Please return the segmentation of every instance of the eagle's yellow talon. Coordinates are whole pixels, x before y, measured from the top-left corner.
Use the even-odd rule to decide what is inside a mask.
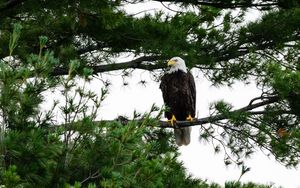
[[[176,119],[174,115],[171,116],[173,117],[169,120],[167,121],[173,126],[174,126],[177,120]]]
[[[189,113],[189,115],[186,119],[186,120],[191,122],[195,120],[194,119]]]

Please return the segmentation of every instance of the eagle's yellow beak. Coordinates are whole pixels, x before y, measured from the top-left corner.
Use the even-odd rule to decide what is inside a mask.
[[[172,66],[173,65],[177,63],[173,60],[169,60],[167,64],[168,66]]]

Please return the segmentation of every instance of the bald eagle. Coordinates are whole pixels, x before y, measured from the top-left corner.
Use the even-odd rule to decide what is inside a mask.
[[[173,127],[177,121],[185,121],[187,120],[192,121],[195,116],[196,95],[196,91],[194,79],[192,74],[188,71],[186,67],[185,62],[182,58],[178,57],[174,57],[169,60],[167,64],[171,68],[162,76],[161,81],[160,88],[162,92],[164,102],[168,109],[165,112],[165,116]],[[190,142],[191,127],[186,127],[178,128],[174,127],[175,140],[177,145],[188,145]]]

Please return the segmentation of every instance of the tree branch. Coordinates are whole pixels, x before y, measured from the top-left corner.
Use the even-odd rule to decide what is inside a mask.
[[[176,126],[181,127],[186,127],[211,123],[225,119],[227,119],[227,116],[222,114],[218,114],[220,115],[217,115],[196,119],[193,121],[192,122],[188,121],[178,121],[176,122]],[[259,114],[259,111],[253,112],[250,111],[254,109],[260,107],[279,101],[279,97],[275,96],[276,97],[271,97],[267,100],[253,104],[250,104],[246,106],[236,110],[234,110],[228,113],[232,114],[240,112],[247,112],[251,114],[255,115]],[[165,121],[160,121],[160,127],[165,128],[172,128],[173,126],[169,123]],[[265,113],[264,111],[260,111],[261,114]]]
[[[147,63],[143,64],[143,62],[153,62],[159,60],[163,60],[165,59],[161,56],[155,55],[153,56],[145,56],[129,61],[120,63],[108,64],[102,65],[88,66],[88,68],[92,69],[94,74],[99,73],[112,71],[117,70],[127,69],[131,68],[136,69],[142,69],[150,71],[163,68],[167,66],[165,64]],[[223,55],[218,54],[218,56],[214,59],[218,62],[223,61],[228,61],[228,60],[242,56],[248,53],[248,51],[239,51],[234,54],[235,55],[229,54],[221,54]],[[68,68],[64,67],[56,67],[53,71],[52,76],[57,76],[68,75]]]
[[[267,112],[265,111],[250,111],[252,110],[272,103],[277,102],[281,99],[280,98],[276,96],[272,96],[274,97],[269,97],[268,100],[267,100],[253,104],[250,104],[246,106],[233,111],[229,112],[231,114],[243,112],[246,112],[251,115],[257,115],[264,114]],[[187,121],[177,121],[176,123],[176,127],[188,127],[210,123],[213,123],[221,120],[228,119],[228,116],[222,114],[218,114],[218,115],[211,116],[197,119],[196,117],[193,122]],[[106,120],[96,121],[93,123],[98,123],[118,121],[123,124],[126,125],[130,120],[125,117],[121,116],[114,120]],[[169,122],[165,121],[159,121],[159,127],[164,128],[175,128]],[[56,125],[51,127],[50,129],[55,129],[64,125],[66,127],[70,130],[74,129],[72,124],[65,125],[67,124],[59,124],[61,125]],[[288,114],[292,112],[288,111],[278,111],[278,113],[284,113]],[[223,128],[227,128],[232,130],[236,130],[232,127],[226,126],[222,126]],[[144,119],[139,119],[135,121],[144,121]],[[79,123],[81,122],[76,122]]]
[[[166,66],[162,64],[143,64],[143,62],[151,61],[155,61],[161,59],[163,59],[159,56],[144,56],[133,60],[121,63],[110,64],[93,66],[89,66],[94,72],[95,74],[98,73],[106,72],[111,71],[125,69],[132,68],[139,69],[143,69],[151,71],[151,70],[160,69]],[[68,73],[68,69],[64,67],[58,67],[56,68],[55,68],[52,74],[52,76],[58,76],[67,75]]]
[[[188,3],[196,5],[200,5],[211,6],[217,8],[224,8],[233,9],[238,8],[257,7],[255,8],[259,7],[264,8],[268,7],[272,8],[274,6],[278,6],[278,3],[272,3],[268,2],[264,3],[237,3],[231,3],[221,2],[215,2],[191,0],[174,0],[176,1],[168,0],[156,0],[154,1],[165,2],[173,2]]]

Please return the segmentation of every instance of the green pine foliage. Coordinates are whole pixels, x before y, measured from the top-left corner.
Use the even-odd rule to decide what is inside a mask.
[[[142,68],[150,71],[165,68],[164,61],[173,56],[182,56],[186,61],[188,67],[197,69],[216,86],[230,86],[237,81],[248,83],[253,80],[261,90],[261,96],[249,101],[249,105],[238,110],[224,99],[211,105],[211,116],[208,125],[200,126],[200,140],[214,142],[216,154],[223,150],[225,154],[224,161],[226,165],[235,164],[242,168],[241,176],[251,169],[245,165],[245,159],[253,155],[257,147],[276,158],[282,164],[291,167],[297,166],[299,162],[300,144],[300,95],[299,32],[300,4],[298,0],[272,0],[266,1],[244,0],[210,0],[206,1],[174,0],[162,1],[167,8],[170,3],[178,7],[176,11],[130,14],[125,10],[125,6],[147,2],[143,0],[128,0],[52,1],[20,0],[10,1],[0,0],[0,180],[0,187],[205,187],[220,187],[219,185],[195,179],[187,174],[181,163],[177,161],[177,149],[169,132],[158,128],[160,116],[150,116],[155,109],[143,116],[138,116],[131,121],[96,121],[99,109],[108,92],[109,82],[105,82],[97,92],[88,90],[89,83],[95,74],[115,70],[122,70],[121,75],[125,79],[133,69]],[[135,61],[116,65],[117,57],[128,54],[134,57],[146,57],[142,62]],[[229,182],[224,187],[272,187],[249,183]],[[252,8],[262,13],[256,21],[247,21],[246,16]],[[49,101],[49,93],[60,98]],[[53,105],[46,110],[42,107],[45,103]]]
[[[74,75],[81,67],[79,62],[70,60],[69,75],[61,79],[51,77],[51,69],[60,61],[50,52],[44,50],[47,38],[40,36],[40,49],[38,55],[29,55],[26,62],[22,62],[16,67],[12,68],[10,65],[14,60],[1,63],[0,81],[1,85],[0,99],[1,115],[1,147],[0,183],[1,187],[121,187],[205,187],[219,188],[219,185],[193,178],[187,174],[183,164],[177,160],[178,153],[170,132],[154,127],[158,124],[157,119],[150,118],[153,112],[159,110],[156,106],[151,109],[150,113],[143,115],[143,120],[133,120],[126,123],[117,120],[113,121],[95,121],[97,110],[107,94],[107,89],[103,87],[101,97],[92,92],[75,84],[78,79],[83,79],[87,84],[90,80],[90,70],[79,78]],[[41,103],[48,100],[42,94],[48,90],[59,89],[65,100],[54,102],[53,107],[48,111],[42,111]],[[64,118],[64,123],[58,126],[53,124],[55,117],[53,112],[57,108]],[[34,74],[35,78],[29,78]]]
[[[77,61],[70,61],[69,74],[66,78],[60,79],[51,78],[49,71],[59,61],[49,52],[43,50],[46,38],[40,36],[40,55],[29,55],[27,61],[14,68],[10,67],[9,62],[1,62],[1,72],[0,76],[1,88],[0,98],[1,116],[1,151],[0,182],[1,187],[110,187],[173,187],[177,186],[184,187],[198,187],[206,183],[187,175],[183,166],[177,159],[178,154],[175,146],[169,142],[170,133],[153,127],[157,124],[157,120],[149,118],[151,114],[145,115],[144,121],[129,121],[126,125],[119,121],[103,122],[95,122],[96,112],[107,93],[106,89],[102,88],[102,95],[99,99],[96,94],[81,87],[77,87],[74,73],[80,67]],[[43,93],[48,89],[63,88],[60,90],[65,99],[65,103],[56,101],[50,111],[43,112],[40,106],[45,100]],[[53,124],[55,117],[53,112],[57,107],[65,119],[64,124],[57,127]],[[86,70],[87,74],[82,76],[85,82],[89,82],[90,72]],[[74,96],[80,96],[77,103]],[[29,78],[32,74],[37,76],[34,78]]]

